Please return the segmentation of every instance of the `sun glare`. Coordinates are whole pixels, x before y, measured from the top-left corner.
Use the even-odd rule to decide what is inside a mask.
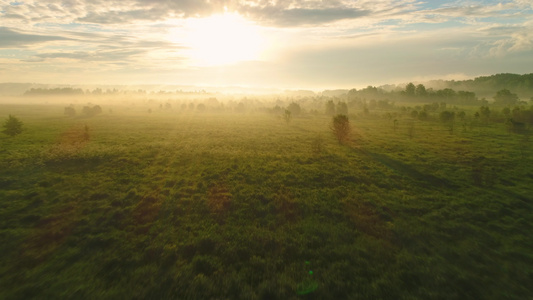
[[[230,13],[226,13],[203,18],[188,19],[185,25],[185,35],[182,41],[188,49],[188,55],[193,65],[208,66],[216,66],[232,64],[237,62],[255,60],[260,59],[263,43],[263,39],[257,26],[237,14]]]

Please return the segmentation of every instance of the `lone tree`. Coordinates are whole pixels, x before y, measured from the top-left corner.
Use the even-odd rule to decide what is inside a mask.
[[[351,129],[348,117],[346,115],[340,114],[333,117],[332,131],[335,136],[341,144],[346,142],[349,141],[349,136]]]
[[[22,133],[22,127],[23,123],[17,118],[11,115],[9,115],[9,116],[5,123],[3,127],[5,128],[2,132],[10,136],[14,136],[19,134]]]

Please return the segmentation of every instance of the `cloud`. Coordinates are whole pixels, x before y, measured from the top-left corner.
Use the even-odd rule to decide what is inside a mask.
[[[62,58],[79,60],[86,61],[125,61],[129,60],[133,56],[138,55],[144,53],[144,51],[137,49],[126,50],[117,50],[95,51],[87,51],[65,52],[47,53],[43,53],[35,55],[37,58],[46,59]]]
[[[5,14],[1,17],[8,19],[15,19],[24,20],[27,19],[23,16],[19,14]]]
[[[274,8],[252,9],[245,10],[248,14],[252,15],[254,20],[278,27],[292,27],[306,25],[318,25],[348,19],[356,19],[370,15],[370,11],[366,10],[351,9],[345,8],[333,8],[311,9],[307,8],[287,9],[280,9],[273,7]]]
[[[116,11],[94,12],[90,12],[84,17],[77,18],[77,21],[84,23],[109,24],[128,23],[138,21],[147,21],[152,22],[157,21],[165,17],[167,15],[156,9],[147,10],[137,9],[139,10],[123,11]]]
[[[26,0],[16,5],[0,0],[0,48],[18,48],[17,51],[1,51],[0,56],[9,70],[25,70],[19,76],[36,72],[48,80],[48,73],[71,80],[74,74],[62,71],[77,67],[95,75],[95,81],[120,80],[106,74],[121,74],[127,78],[151,76],[159,79],[163,70],[172,80],[224,82],[231,72],[234,81],[246,81],[253,85],[253,74],[262,74],[263,78],[278,78],[274,85],[320,84],[329,80],[348,86],[354,82],[379,82],[395,72],[404,76],[427,76],[423,74],[454,74],[477,68],[486,73],[496,70],[513,56],[518,67],[526,68],[531,59],[526,57],[533,51],[533,5],[530,0],[504,1],[500,4],[490,1],[354,0],[149,0]],[[271,65],[254,64],[219,72],[194,66],[185,56],[194,50],[184,51],[188,29],[188,18],[204,17],[225,12],[238,13],[252,23],[265,38],[266,54],[262,61]],[[196,77],[190,80],[193,69]]]
[[[68,38],[63,37],[59,36],[47,35],[43,35],[27,34],[18,32],[6,27],[0,27],[0,48],[5,48],[22,47],[30,45],[35,44],[52,41],[69,40]]]
[[[202,17],[227,11],[240,13],[262,24],[275,27],[319,25],[349,19],[356,19],[382,14],[398,13],[413,7],[414,1],[405,0],[401,1],[383,0],[370,1],[366,0],[361,1],[310,1],[306,0],[272,1],[259,0],[255,1],[237,0],[154,0],[150,1],[138,0],[110,1],[68,1],[50,0],[45,2],[32,0],[20,5],[0,5],[0,9],[4,17],[17,18],[24,18],[28,22],[62,22],[66,24],[74,22],[108,25],[113,24],[127,24],[137,22],[152,22],[178,18]]]

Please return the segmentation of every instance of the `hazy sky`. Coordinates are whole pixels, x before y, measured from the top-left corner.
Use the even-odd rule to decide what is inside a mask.
[[[50,0],[0,1],[0,82],[25,82],[71,84],[165,84],[222,86],[227,85],[307,89],[347,88],[430,79],[462,79],[498,73],[533,73],[533,0],[503,1],[410,1],[370,0],[357,1],[263,0],[123,0],[119,1],[107,0]]]

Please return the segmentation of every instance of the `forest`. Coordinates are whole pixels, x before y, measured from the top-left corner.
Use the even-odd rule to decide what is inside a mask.
[[[327,93],[234,96],[205,93],[96,92],[73,88],[28,89],[26,94],[5,99],[0,103],[0,284],[0,299],[526,299],[532,296],[533,268],[533,202],[533,98],[531,74],[518,77],[500,75],[437,87],[427,83],[410,83],[391,89],[372,87]],[[480,82],[492,88],[488,97],[469,87]],[[514,78],[516,84],[502,85],[490,83],[498,78]]]

